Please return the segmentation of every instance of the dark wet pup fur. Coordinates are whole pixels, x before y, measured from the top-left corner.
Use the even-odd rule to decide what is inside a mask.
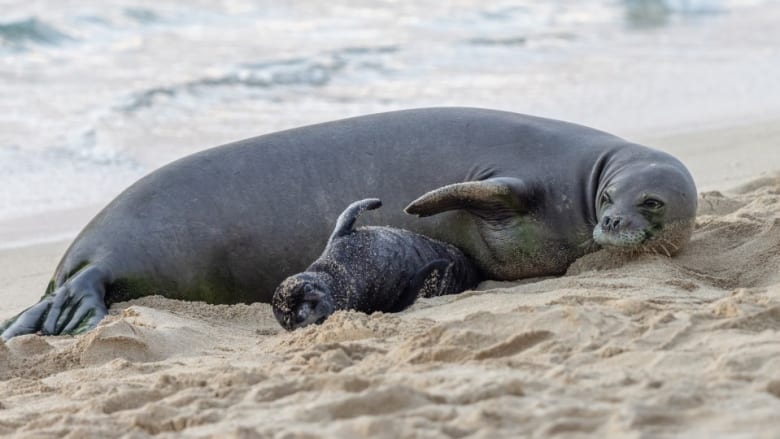
[[[430,297],[461,292],[477,285],[481,277],[475,265],[456,247],[410,231],[387,227],[370,227],[352,228],[363,211],[380,208],[380,199],[365,199],[352,204],[342,213],[322,255],[303,272],[286,278],[275,290],[272,303],[275,316],[284,328],[291,330],[311,324],[320,324],[336,310],[348,309],[369,313],[378,311],[397,312],[409,307],[418,297]]]

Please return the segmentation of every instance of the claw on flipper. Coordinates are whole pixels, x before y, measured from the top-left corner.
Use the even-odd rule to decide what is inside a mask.
[[[87,265],[55,289],[44,295],[39,302],[6,322],[0,327],[2,340],[7,340],[18,335],[39,333],[43,335],[55,335],[80,333],[97,325],[107,313],[104,297],[105,293],[105,286],[108,281],[108,277],[105,271],[94,265]]]

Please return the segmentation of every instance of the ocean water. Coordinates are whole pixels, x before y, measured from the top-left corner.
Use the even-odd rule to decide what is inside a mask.
[[[318,1],[164,0],[74,1],[0,0],[0,220],[17,219],[106,202],[140,176],[174,159],[211,146],[280,129],[366,113],[421,106],[464,105],[491,107],[576,121],[627,136],[688,127],[713,121],[760,118],[780,108],[780,5],[775,1],[701,0],[579,0],[457,1],[408,0],[364,1],[344,0]]]

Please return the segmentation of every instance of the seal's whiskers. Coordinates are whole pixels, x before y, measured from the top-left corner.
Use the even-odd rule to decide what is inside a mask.
[[[651,253],[651,252],[656,255],[659,255],[659,253],[653,248],[646,245],[642,245],[642,249],[646,252],[644,253]]]
[[[674,250],[676,251],[680,250],[680,247],[672,242],[672,241],[666,238],[662,238],[662,241],[667,244],[668,244],[673,247]]]

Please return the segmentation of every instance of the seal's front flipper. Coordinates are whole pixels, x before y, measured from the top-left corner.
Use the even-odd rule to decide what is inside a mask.
[[[389,312],[398,312],[403,310],[412,305],[418,297],[431,297],[441,295],[442,287],[447,274],[450,270],[452,264],[444,259],[439,259],[427,264],[415,274],[409,282],[407,286],[401,293]]]
[[[354,225],[360,215],[367,210],[375,210],[382,206],[381,200],[375,198],[371,198],[354,202],[345,209],[338,218],[337,223],[331,236],[328,241],[328,245],[335,239],[341,237],[346,236],[352,233]]]
[[[534,201],[534,192],[530,186],[520,179],[505,177],[499,177],[486,180],[451,184],[429,192],[416,199],[405,208],[406,213],[423,217],[430,216],[447,211],[462,209],[478,214],[485,212],[493,216],[502,212],[514,215],[527,213]]]
[[[34,333],[41,333],[45,335],[72,334],[80,333],[92,328],[106,315],[107,311],[104,299],[105,291],[105,286],[109,281],[107,272],[97,266],[87,265],[50,293],[46,294],[39,303],[27,309],[6,323],[2,333],[2,339],[7,340],[18,335]]]
[[[48,311],[51,305],[51,301],[44,297],[40,302],[25,310],[16,316],[4,322],[0,329],[1,338],[6,341],[15,336],[19,335],[37,333],[40,329]]]

